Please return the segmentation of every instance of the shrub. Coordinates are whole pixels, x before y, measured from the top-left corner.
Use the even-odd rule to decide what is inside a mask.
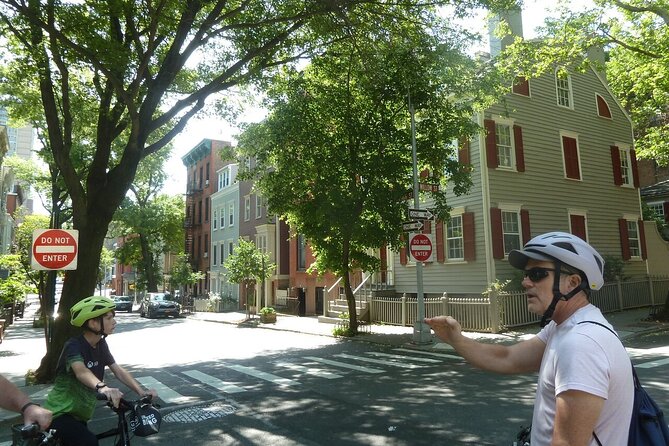
[[[266,307],[262,307],[259,311],[259,314],[265,315],[268,314],[275,314],[276,312],[276,311],[273,307],[269,307],[265,306]]]

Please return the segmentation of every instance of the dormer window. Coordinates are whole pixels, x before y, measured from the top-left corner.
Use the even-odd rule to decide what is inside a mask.
[[[612,117],[610,109],[607,102],[606,101],[603,97],[598,94],[596,94],[597,107],[598,113],[599,116],[611,119]]]

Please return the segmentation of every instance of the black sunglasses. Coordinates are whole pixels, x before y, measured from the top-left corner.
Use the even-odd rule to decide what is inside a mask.
[[[524,277],[529,278],[532,282],[536,283],[541,281],[547,277],[551,271],[555,271],[555,269],[538,267],[534,267],[523,271]]]

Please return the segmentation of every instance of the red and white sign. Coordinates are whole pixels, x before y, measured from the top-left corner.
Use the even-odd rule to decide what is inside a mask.
[[[77,266],[78,242],[78,230],[44,229],[38,229],[33,232],[32,259],[31,265],[34,270],[75,270]]]
[[[429,260],[432,254],[432,241],[427,235],[419,233],[411,236],[409,246],[409,250],[411,254],[415,261],[420,262],[425,262]]]

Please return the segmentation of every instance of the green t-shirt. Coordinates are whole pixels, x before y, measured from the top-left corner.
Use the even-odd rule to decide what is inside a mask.
[[[86,422],[91,419],[97,403],[96,392],[82,384],[76,377],[70,366],[75,362],[83,362],[86,366],[100,381],[104,381],[104,370],[106,366],[114,364],[114,359],[104,338],[93,348],[82,335],[71,339],[66,342],[58,362],[55,383],[53,388],[48,394],[45,407],[53,412],[53,418],[63,414],[68,414],[81,421]]]

